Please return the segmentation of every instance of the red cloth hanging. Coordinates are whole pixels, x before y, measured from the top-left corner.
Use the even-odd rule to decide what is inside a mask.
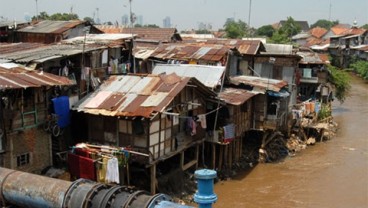
[[[70,175],[73,177],[79,178],[80,175],[79,174],[80,170],[79,172],[79,156],[75,154],[69,152],[68,155],[68,167]]]
[[[69,172],[71,176],[78,178],[83,178],[92,180],[96,180],[96,172],[94,162],[91,158],[80,156],[72,153],[68,153],[68,162]]]
[[[89,158],[90,156],[90,154],[88,150],[81,148],[75,148],[74,150],[76,155],[77,155]]]
[[[79,156],[79,168],[80,178],[83,178],[92,180],[96,180],[96,172],[95,168],[94,161],[90,158]]]

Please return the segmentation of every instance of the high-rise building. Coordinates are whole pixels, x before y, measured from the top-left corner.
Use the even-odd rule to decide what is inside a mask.
[[[142,26],[143,26],[143,16],[142,15],[138,15],[137,17],[136,24],[138,24]]]
[[[212,24],[210,23],[199,22],[198,25],[198,30],[208,30],[208,31],[212,30]]]
[[[130,23],[129,16],[126,14],[122,16],[122,25],[126,27],[130,25]]]
[[[171,20],[169,16],[168,16],[164,18],[163,21],[163,28],[171,28],[172,27],[171,22]]]

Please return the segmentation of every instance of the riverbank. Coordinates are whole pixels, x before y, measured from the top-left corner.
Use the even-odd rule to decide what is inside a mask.
[[[276,208],[280,207],[298,207],[302,208],[317,207],[365,207],[368,203],[368,142],[367,138],[368,114],[368,84],[357,77],[353,76],[351,81],[352,87],[351,94],[342,105],[335,101],[332,106],[334,121],[340,125],[336,135],[330,140],[325,140],[300,151],[292,157],[288,157],[277,163],[268,163],[256,164],[251,169],[240,172],[233,178],[215,184],[215,192],[218,196],[218,200],[213,207],[245,207],[249,208],[268,207]]]

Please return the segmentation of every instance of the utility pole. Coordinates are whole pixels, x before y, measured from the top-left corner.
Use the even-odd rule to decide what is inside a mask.
[[[134,21],[135,21],[133,16],[135,15],[132,12],[132,6],[131,4],[132,0],[129,0],[130,18],[130,25],[131,39],[132,37],[131,42],[132,40],[131,49],[131,56],[133,59],[133,71],[134,75],[136,73],[135,58],[133,56],[134,40],[132,39],[134,39],[132,30]]]
[[[38,12],[38,0],[35,0],[36,4],[36,20],[38,21],[39,16],[38,18],[39,15]]]
[[[249,9],[248,24],[248,34],[250,38],[251,34],[251,30],[250,32],[251,26],[250,27],[251,22],[250,20],[251,18],[251,10],[252,0],[249,0]]]

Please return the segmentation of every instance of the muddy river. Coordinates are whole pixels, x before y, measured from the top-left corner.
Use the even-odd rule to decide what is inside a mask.
[[[218,201],[212,206],[218,208],[222,207],[273,208],[297,207],[304,208],[310,207],[329,208],[353,208],[368,207],[368,84],[353,76],[352,81],[352,92],[343,105],[338,102],[333,103],[333,112],[334,120],[340,125],[336,136],[330,140],[309,147],[293,157],[289,157],[282,162],[275,164],[259,164],[250,171],[243,173],[229,181],[216,183],[215,192],[218,196]]]

